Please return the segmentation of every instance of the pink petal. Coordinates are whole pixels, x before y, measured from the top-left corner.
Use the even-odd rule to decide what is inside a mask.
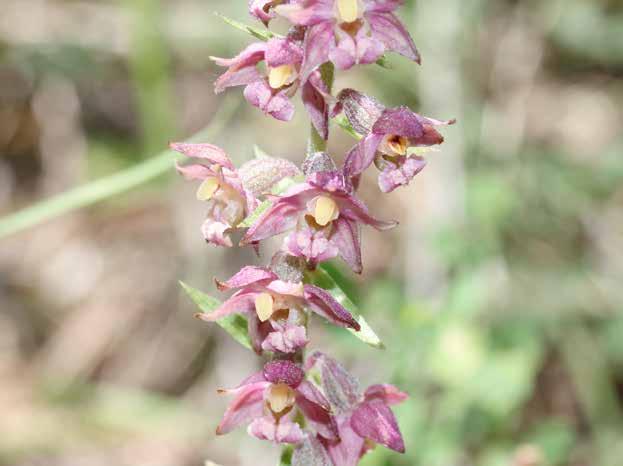
[[[325,97],[328,91],[321,78],[319,72],[313,72],[303,86],[302,93],[302,99],[314,127],[320,136],[325,140],[328,138],[329,126],[328,120],[329,106]]]
[[[329,55],[330,60],[334,63],[337,68],[341,70],[348,70],[357,64],[357,49],[355,41],[351,36],[340,28],[335,28],[337,35],[337,41],[335,45],[330,48]],[[325,44],[326,47],[329,44]]]
[[[426,161],[420,157],[406,157],[405,161],[395,168],[388,167],[380,173],[378,181],[381,191],[385,193],[389,193],[398,187],[406,185],[420,172],[426,167]]]
[[[274,280],[266,286],[267,289],[277,294],[283,295],[288,297],[303,298],[303,293],[302,284],[299,282],[291,282],[280,280]]]
[[[364,15],[369,22],[373,37],[383,43],[388,50],[394,51],[420,64],[420,55],[410,35],[398,18],[393,13],[387,12],[369,12]]]
[[[348,264],[355,273],[362,273],[361,243],[359,226],[356,222],[347,220],[346,218],[340,217],[334,224],[334,231],[331,238],[331,242],[339,252],[340,257]]]
[[[256,18],[261,21],[267,26],[269,22],[275,15],[271,10],[273,0],[249,0],[249,13]]]
[[[273,38],[267,42],[265,58],[266,64],[270,67],[276,67],[284,65],[300,65],[303,60],[303,48],[295,42],[293,40],[280,38]]]
[[[320,390],[319,390],[310,382],[306,380],[303,380],[297,389],[298,393],[303,397],[312,402],[318,405],[327,411],[331,411],[331,406],[329,402]]]
[[[225,413],[216,431],[217,435],[225,434],[244,424],[258,417],[262,416],[264,407],[264,391],[271,383],[262,381],[240,387],[240,388],[232,390],[221,390],[220,393],[228,393],[235,394],[235,398],[230,404]]]
[[[254,420],[248,427],[248,434],[261,440],[266,440],[282,444],[298,444],[306,437],[298,424],[283,418],[277,424],[272,417],[266,416]]]
[[[273,272],[266,268],[253,266],[245,266],[238,272],[228,280],[224,282],[216,281],[217,288],[221,291],[236,288],[240,288],[260,282],[276,280],[278,277]]]
[[[322,262],[337,256],[339,251],[326,236],[327,232],[324,230],[316,231],[310,228],[299,228],[287,236],[284,241],[284,251],[293,256],[298,257],[303,257],[314,264]]]
[[[256,241],[260,241],[269,237],[277,235],[296,226],[298,213],[303,207],[298,196],[281,198],[259,217],[257,221],[250,227],[240,244],[247,244]]]
[[[244,67],[238,70],[234,71],[229,70],[220,76],[214,83],[215,93],[219,94],[229,87],[245,86],[254,82],[262,80],[262,76],[254,65],[248,67]]]
[[[256,292],[249,292],[245,293],[237,293],[227,300],[217,309],[210,313],[201,313],[196,316],[204,321],[213,322],[233,314],[250,313],[255,312],[255,299],[258,293]]]
[[[394,386],[389,384],[377,384],[369,387],[365,392],[364,397],[366,401],[371,401],[376,399],[381,401],[385,404],[390,406],[393,405],[398,404],[408,399],[408,394],[402,392]]]
[[[234,166],[228,156],[223,149],[211,144],[176,143],[171,143],[170,148],[188,157],[208,160],[212,163],[234,170]]]
[[[305,417],[308,424],[321,436],[326,439],[331,440],[338,438],[337,427],[334,420],[327,409],[325,409],[322,405],[317,403],[312,399],[307,398],[304,394],[299,391],[297,393],[296,402],[297,406]]]
[[[308,341],[305,327],[303,326],[288,325],[282,330],[271,332],[262,343],[262,349],[268,351],[286,353],[293,353],[307,345]]]
[[[203,180],[208,177],[212,176],[214,177],[219,176],[211,168],[205,165],[199,164],[185,165],[187,166],[176,164],[176,170],[188,180]]]
[[[344,171],[347,176],[352,177],[356,176],[360,174],[371,165],[374,160],[379,145],[383,139],[384,135],[380,134],[370,134],[353,147],[346,157],[344,164]]]
[[[224,67],[233,67],[235,71],[236,71],[244,67],[254,66],[264,59],[264,55],[267,47],[266,43],[262,42],[257,42],[249,45],[238,55],[230,59],[215,57],[210,58],[218,65]]]
[[[395,451],[401,453],[405,452],[404,442],[395,417],[392,411],[386,404],[379,400],[373,400],[371,401],[362,403],[353,413],[351,419],[351,427],[361,438],[368,438]]]
[[[375,123],[372,128],[373,133],[387,135],[392,134],[414,139],[422,137],[424,133],[424,127],[420,121],[420,117],[415,113],[406,107],[399,107],[385,110],[379,119]]]
[[[278,120],[285,121],[289,121],[293,118],[295,110],[293,105],[284,91],[273,94],[273,90],[265,80],[261,80],[249,84],[245,87],[244,96],[249,103]]]
[[[224,247],[232,247],[233,244],[228,234],[232,228],[232,225],[208,217],[201,226],[201,231],[206,241],[212,244]]]
[[[391,12],[395,10],[404,4],[404,0],[364,0],[366,12]]]
[[[331,21],[325,21],[309,28],[306,33],[304,43],[305,54],[300,73],[301,77],[301,82],[306,82],[310,74],[319,66],[329,60],[329,51],[335,45],[334,30],[334,23]]]
[[[260,321],[255,312],[247,317],[247,329],[252,348],[259,355],[261,355],[263,350],[262,344],[266,339],[272,329],[269,321],[263,322]]]
[[[275,8],[276,13],[286,18],[294,24],[302,26],[312,26],[319,23],[328,21],[334,19],[334,0],[308,0],[305,2],[299,1],[286,5],[280,5]]]
[[[364,452],[364,439],[355,433],[350,424],[350,418],[347,416],[339,416],[337,420],[340,442],[333,443],[326,442],[328,452],[332,460],[334,465],[347,466],[357,466]]]
[[[340,208],[342,215],[350,220],[355,220],[380,230],[387,230],[395,227],[398,223],[394,221],[383,221],[376,219],[369,214],[367,208],[360,200],[353,196],[349,196],[341,203]]]

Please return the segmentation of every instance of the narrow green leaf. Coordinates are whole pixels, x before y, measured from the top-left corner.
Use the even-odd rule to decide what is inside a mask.
[[[247,228],[253,225],[264,212],[269,209],[273,202],[270,200],[266,200],[259,204],[257,208],[238,225],[242,228]],[[277,195],[282,193],[295,184],[304,181],[304,177],[286,177],[275,184],[271,190],[272,195]]]
[[[333,119],[336,124],[347,133],[355,139],[359,140],[363,137],[357,133],[351,125],[347,118],[343,115],[339,115]]]
[[[215,15],[222,19],[226,23],[263,41],[267,41],[275,37],[281,37],[266,29],[261,29],[250,26],[221,14],[216,12]]]
[[[238,342],[246,348],[251,349],[251,343],[248,335],[247,320],[242,316],[235,314],[221,319],[216,322],[219,325],[233,337]],[[210,313],[219,307],[221,303],[218,299],[212,297],[180,281],[180,285],[197,306],[205,313]]]
[[[328,292],[343,306],[348,310],[361,326],[361,330],[359,331],[348,329],[351,333],[364,342],[369,345],[379,349],[383,349],[384,345],[380,339],[365,320],[363,316],[359,315],[357,307],[329,274],[323,268],[319,268],[312,272],[307,272],[306,277],[309,282],[324,289]]]

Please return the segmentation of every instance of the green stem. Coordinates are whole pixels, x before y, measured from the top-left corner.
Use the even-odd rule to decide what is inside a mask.
[[[139,186],[168,172],[172,172],[172,168],[176,153],[169,149],[126,170],[65,192],[4,217],[0,219],[0,238],[6,237],[72,211],[91,205]],[[236,98],[227,98],[209,126],[189,139],[192,143],[212,139],[224,129],[233,116],[241,101]]]

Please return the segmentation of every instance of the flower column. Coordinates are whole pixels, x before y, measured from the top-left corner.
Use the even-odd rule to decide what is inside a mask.
[[[206,218],[201,229],[207,243],[232,248],[234,231],[242,230],[241,246],[250,245],[259,253],[262,240],[287,232],[282,246],[266,267],[246,266],[226,281],[216,281],[219,291],[234,293],[222,303],[184,284],[185,289],[202,310],[196,317],[220,325],[241,343],[269,360],[261,371],[245,379],[238,387],[219,391],[234,397],[216,431],[221,435],[245,425],[250,436],[287,445],[281,463],[296,466],[354,466],[376,443],[403,454],[406,448],[391,407],[408,397],[392,385],[374,385],[362,392],[356,380],[334,359],[318,351],[305,359],[304,350],[310,343],[308,322],[314,315],[345,329],[372,346],[381,347],[381,342],[322,266],[323,262],[339,256],[356,273],[362,273],[361,228],[365,225],[381,230],[393,228],[397,222],[376,219],[356,194],[361,175],[373,162],[380,171],[379,186],[383,193],[408,184],[424,167],[423,151],[444,141],[436,127],[454,123],[422,117],[405,107],[387,108],[371,97],[350,88],[332,96],[333,72],[376,62],[391,50],[419,63],[419,55],[408,32],[393,12],[403,3],[398,0],[250,0],[250,14],[268,26],[277,14],[293,23],[286,37],[231,21],[228,22],[265,40],[251,44],[233,59],[213,58],[217,65],[228,68],[215,83],[216,93],[234,86],[244,86],[244,98],[262,112],[278,120],[289,121],[295,113],[292,101],[299,89],[312,126],[307,157],[300,169],[288,161],[263,155],[236,169],[224,150],[210,144],[171,144],[172,148],[194,162],[177,167],[186,178],[198,181],[197,199],[206,204]],[[338,168],[326,150],[330,118],[334,118],[359,140],[346,157],[345,166]]]

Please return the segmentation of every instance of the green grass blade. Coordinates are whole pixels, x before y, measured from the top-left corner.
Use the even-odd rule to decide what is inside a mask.
[[[70,190],[6,216],[0,219],[0,239],[32,227],[59,216],[96,203],[135,188],[168,172],[173,172],[173,165],[176,153],[167,150],[139,164],[115,174]],[[239,98],[228,98],[216,114],[215,120],[205,129],[193,136],[189,141],[200,141],[214,138],[217,134],[221,132],[233,116],[240,103]]]
[[[248,349],[252,348],[250,339],[248,334],[247,321],[245,318],[237,314],[235,314],[219,320],[215,322],[224,329],[228,333],[239,343],[243,346]],[[184,290],[193,301],[204,313],[208,314],[218,308],[221,304],[219,300],[208,295],[180,281],[180,284]]]

